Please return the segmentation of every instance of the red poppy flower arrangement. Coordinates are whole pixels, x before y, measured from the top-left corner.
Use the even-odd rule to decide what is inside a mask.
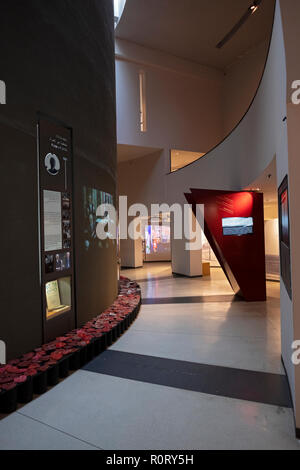
[[[120,288],[118,297],[112,305],[102,313],[92,320],[88,322],[80,328],[72,331],[60,337],[49,343],[45,344],[31,352],[25,354],[19,358],[11,360],[5,365],[0,365],[0,397],[6,392],[8,392],[25,383],[39,374],[47,371],[51,368],[78,351],[92,343],[117,327],[135,312],[137,313],[141,302],[141,292],[137,283],[133,282],[128,279],[121,276],[120,281]]]

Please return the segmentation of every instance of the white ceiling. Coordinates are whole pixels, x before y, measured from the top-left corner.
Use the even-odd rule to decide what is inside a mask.
[[[143,147],[130,145],[118,144],[117,149],[117,155],[118,163],[136,159],[141,158],[145,156],[153,154],[158,151],[160,150],[160,149],[149,147]]]
[[[182,168],[187,165],[197,160],[202,157],[206,153],[197,153],[188,151],[172,150],[171,151],[171,171],[175,171]]]
[[[231,29],[246,11],[248,7],[252,4],[252,0],[127,0],[124,12],[116,30],[117,37],[154,49],[162,51],[188,60],[223,69],[233,62],[244,53],[270,37],[272,29],[275,0],[263,0],[261,5],[236,34],[222,49],[217,49],[216,45]]]

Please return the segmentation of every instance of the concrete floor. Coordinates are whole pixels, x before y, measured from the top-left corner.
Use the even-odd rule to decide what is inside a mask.
[[[0,449],[99,449],[114,450],[149,449],[153,450],[176,449],[300,449],[300,443],[295,439],[293,416],[291,409],[147,383],[81,370],[74,374],[47,393],[0,422]],[[111,350],[203,364],[209,364],[284,375],[280,360],[280,329],[279,284],[268,282],[268,301],[264,303],[228,302],[178,303],[143,305],[139,317],[127,332],[112,346]],[[232,291],[221,269],[213,269],[210,278],[172,278],[170,265],[166,263],[151,263],[138,270],[125,270],[122,274],[141,281],[143,297],[148,299],[213,295],[231,295]]]

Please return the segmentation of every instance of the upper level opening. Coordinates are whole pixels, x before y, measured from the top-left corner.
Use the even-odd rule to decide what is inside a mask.
[[[115,27],[116,27],[122,15],[124,8],[125,8],[126,0],[114,0],[114,17]]]

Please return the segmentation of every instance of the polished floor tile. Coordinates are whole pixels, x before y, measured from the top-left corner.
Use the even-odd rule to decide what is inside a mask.
[[[139,280],[137,281],[144,280],[150,280],[158,278],[172,277],[172,271],[170,262],[155,262],[153,263],[144,263],[143,267],[135,269],[123,269],[121,274],[132,279]]]
[[[265,339],[248,338],[238,337],[221,337],[217,335],[199,335],[195,332],[189,335],[181,333],[155,332],[140,331],[132,328],[111,348],[117,350],[147,355],[207,364],[224,366],[250,370],[284,374],[280,356],[280,341],[273,340],[271,344],[266,344]]]
[[[69,433],[84,441],[105,449],[133,450],[152,449],[156,450],[173,449],[300,449],[300,445],[294,438],[292,413],[290,409],[220,397],[155,385],[88,372],[82,371],[76,373],[45,395],[23,408],[22,413],[64,432]]]
[[[0,421],[0,450],[94,450],[97,448],[73,436],[53,428],[35,419],[29,418],[17,412]]]
[[[143,268],[126,270],[122,271],[123,275],[137,280],[141,286],[143,298],[168,297],[174,297],[208,295],[233,295],[232,289],[222,270],[213,268],[211,271],[211,276],[195,278],[177,277],[172,277],[171,263],[165,263],[145,263]],[[147,277],[148,281],[144,282]]]
[[[243,303],[231,304],[233,303],[214,303],[196,304],[146,305],[142,306],[141,314],[133,326],[134,329],[152,332],[161,332],[206,335],[212,334],[222,336],[252,338],[260,338],[269,341],[280,339],[279,332],[269,320],[267,315],[262,314],[258,309],[252,309]]]
[[[284,374],[284,370],[281,361],[280,306],[279,284],[274,282],[267,282],[268,302],[216,302],[157,304],[143,305],[139,317],[126,335],[122,337],[113,349],[129,352],[216,365],[259,371]],[[209,295],[214,296],[232,292],[227,280],[221,269],[211,269],[211,276],[193,279],[181,278],[159,279],[172,271],[169,263],[147,263],[142,269],[134,270],[129,274],[142,278],[147,274],[151,281],[142,283],[146,299],[161,297],[167,300],[169,292],[175,293],[175,297],[190,297],[204,295],[209,291]]]
[[[279,319],[279,313],[270,316],[265,303],[254,303],[238,302],[236,303],[173,304],[167,305],[143,305],[139,316],[130,329],[112,348],[117,350],[135,353],[208,364],[212,364],[237,368],[283,374],[284,370],[281,363],[281,347]]]
[[[149,449],[300,449],[300,445],[295,438],[293,415],[291,409],[205,393],[183,388],[189,384],[180,383],[180,388],[169,387],[167,381],[157,384],[109,375],[82,370],[73,374],[47,393],[0,422],[0,449],[70,449],[97,448],[114,450]],[[251,303],[226,301],[191,303],[172,303],[143,305],[137,319],[130,328],[110,349],[116,351],[144,355],[146,363],[150,358],[162,358],[199,364],[284,375],[280,357],[280,305],[279,283],[267,283],[268,301]],[[166,303],[171,298],[225,295],[232,296],[232,291],[221,269],[212,269],[210,277],[191,279],[172,277],[170,263],[150,263],[137,270],[125,270],[121,274],[141,281],[143,298],[164,298]]]
[[[141,300],[144,305],[170,304],[195,303],[220,302],[218,303],[227,302],[234,302],[241,301],[240,297],[232,295],[209,295],[205,296],[195,296],[187,297],[189,296],[181,297],[167,297],[157,298],[159,297],[151,298],[145,298]]]

